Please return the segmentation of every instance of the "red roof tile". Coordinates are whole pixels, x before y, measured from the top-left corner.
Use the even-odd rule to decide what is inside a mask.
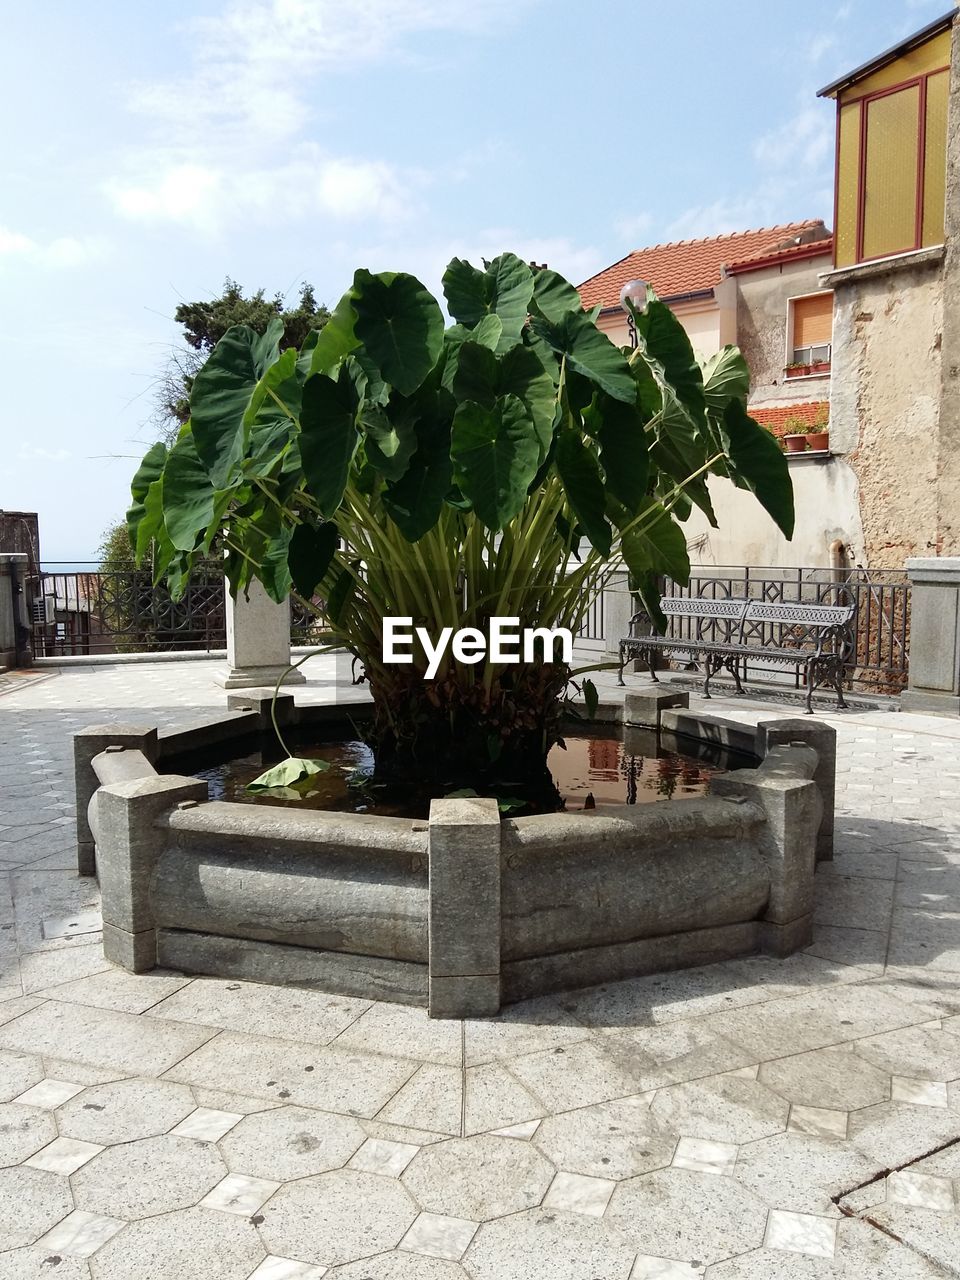
[[[580,285],[579,290],[585,309],[599,304],[603,307],[618,307],[620,291],[625,283],[640,278],[651,284],[659,296],[666,299],[680,295],[712,289],[722,278],[722,267],[733,261],[741,262],[760,254],[771,254],[797,243],[797,237],[815,230],[825,230],[822,220],[813,219],[805,221],[703,239],[663,244],[635,251]]]
[[[755,408],[748,405],[750,416],[778,438],[786,434],[788,429],[786,424],[789,419],[801,419],[806,426],[814,426],[818,412],[829,408],[829,401],[818,401]]]
[[[784,249],[777,248],[759,253],[751,257],[726,263],[727,274],[739,274],[769,266],[777,263],[788,262],[821,256],[832,255],[833,245],[833,235],[828,235],[823,238],[799,244],[793,244]]]

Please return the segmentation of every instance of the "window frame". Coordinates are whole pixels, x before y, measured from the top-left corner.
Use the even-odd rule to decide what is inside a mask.
[[[916,252],[923,248],[923,227],[925,204],[928,83],[932,77],[951,73],[948,65],[915,75],[890,86],[857,96],[843,97],[838,96],[836,125],[834,227],[838,226],[840,190],[840,122],[841,110],[846,107],[857,106],[859,114],[857,124],[858,150],[856,208],[855,261],[852,265],[876,261],[906,253]],[[874,101],[913,88],[918,87],[917,154],[917,169],[915,179],[915,201],[914,240],[912,244],[867,257],[863,253],[866,198],[866,175],[869,104]]]
[[[817,289],[800,295],[792,295],[787,300],[787,323],[785,327],[785,362],[784,367],[785,379],[792,381],[804,377],[830,377],[831,369],[808,374],[790,374],[787,370],[789,365],[796,362],[796,348],[794,344],[794,303],[810,298],[828,296],[833,299],[834,289]],[[815,344],[816,347],[826,346],[829,352],[826,363],[832,364],[833,306],[831,302],[831,340],[825,344]],[[814,347],[806,348],[812,352]]]

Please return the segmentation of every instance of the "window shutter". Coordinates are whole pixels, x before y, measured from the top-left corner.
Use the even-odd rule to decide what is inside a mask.
[[[833,293],[828,293],[815,296],[798,299],[793,302],[793,348],[801,348],[829,344],[832,340],[832,321]]]

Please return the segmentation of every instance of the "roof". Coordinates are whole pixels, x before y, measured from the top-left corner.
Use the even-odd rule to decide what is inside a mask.
[[[756,408],[748,405],[748,411],[751,417],[778,438],[788,433],[788,422],[792,419],[801,419],[806,426],[810,427],[814,426],[818,414],[825,409],[829,412],[829,401],[812,401]]]
[[[883,67],[951,26],[957,11],[953,9],[927,25],[918,31],[818,91],[817,97],[833,97],[839,92]]]
[[[666,243],[634,251],[578,286],[585,309],[600,304],[603,309],[620,307],[620,291],[625,284],[636,279],[646,280],[663,300],[675,300],[692,295],[709,295],[722,278],[724,265],[779,252],[798,243],[799,238],[814,239],[810,232],[827,234],[821,219],[803,221],[702,239]]]
[[[729,275],[741,274],[775,265],[833,254],[833,235],[828,235],[820,239],[790,246],[784,249],[778,249],[726,264],[726,270]]]

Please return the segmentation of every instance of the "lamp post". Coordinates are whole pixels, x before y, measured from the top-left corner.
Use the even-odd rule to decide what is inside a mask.
[[[627,305],[628,301],[638,311],[643,311],[646,305],[648,284],[642,280],[633,280],[626,283],[620,291],[620,303],[627,316],[628,331],[631,349],[636,349],[638,338],[633,312]]]

